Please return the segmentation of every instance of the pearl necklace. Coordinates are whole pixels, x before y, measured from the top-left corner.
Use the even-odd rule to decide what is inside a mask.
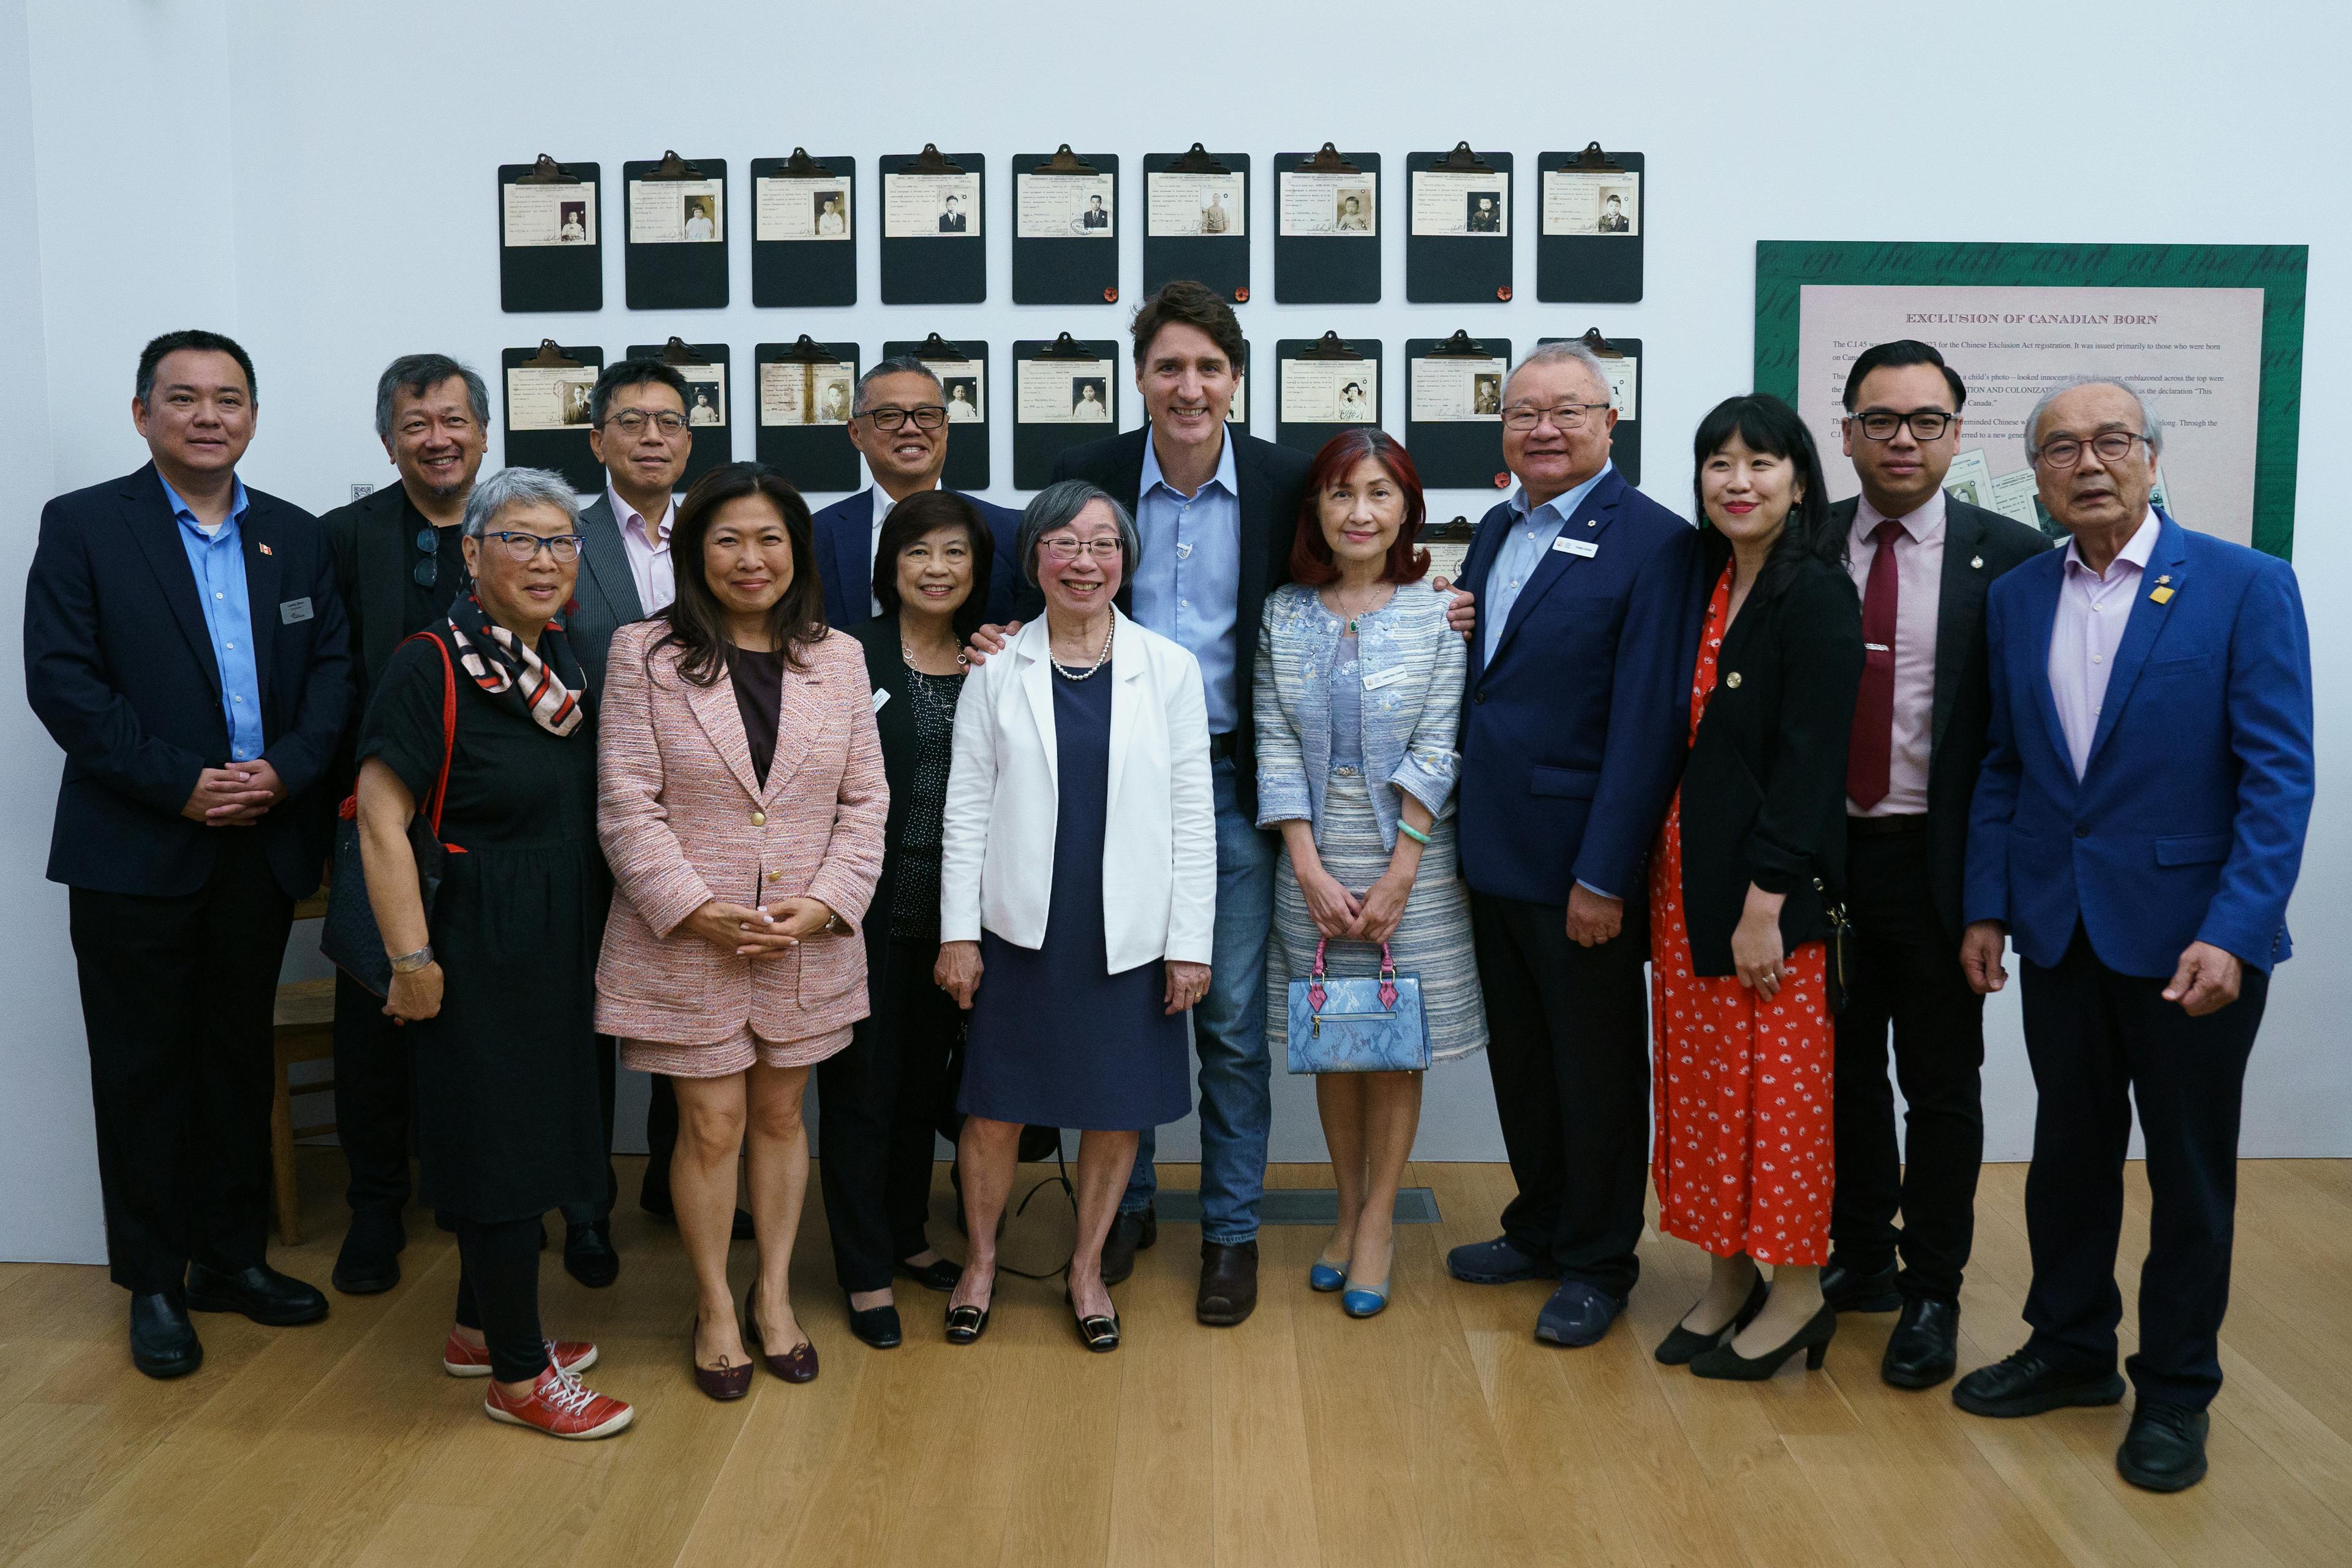
[[[1083,674],[1073,674],[1055,659],[1052,659],[1049,637],[1049,659],[1056,674],[1072,682],[1082,681],[1092,678],[1103,666],[1109,657],[1116,628],[1116,615],[1110,623],[1101,649],[1093,664]]]

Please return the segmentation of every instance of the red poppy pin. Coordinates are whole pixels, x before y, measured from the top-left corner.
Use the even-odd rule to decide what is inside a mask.
[[[257,546],[260,553],[264,555],[270,555],[274,553],[269,544],[261,542]]]

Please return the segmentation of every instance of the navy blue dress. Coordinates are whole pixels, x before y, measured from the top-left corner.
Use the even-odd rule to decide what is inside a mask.
[[[982,931],[982,973],[971,1014],[959,1110],[1001,1121],[1087,1130],[1135,1131],[1181,1120],[1190,1112],[1188,1021],[1183,1014],[1167,1015],[1164,961],[1155,959],[1115,975],[1107,972],[1103,879],[1112,679],[1107,666],[1096,679],[1076,681],[1054,676],[1059,805],[1048,926],[1041,949],[1026,949]]]

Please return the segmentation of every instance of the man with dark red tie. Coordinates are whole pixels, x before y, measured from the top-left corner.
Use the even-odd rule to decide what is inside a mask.
[[[1862,595],[1866,661],[1848,753],[1848,906],[1853,923],[1850,999],[1836,1026],[1832,1258],[1821,1280],[1826,1300],[1840,1311],[1902,1310],[1882,1361],[1882,1377],[1895,1387],[1930,1388],[1955,1371],[1958,1289],[1971,1246],[1974,1195],[1981,1156],[1982,1004],[1960,969],[1961,888],[1970,803],[1986,745],[1990,704],[1984,626],[1986,590],[1994,578],[2048,546],[2034,529],[1947,496],[1940,488],[1958,447],[1965,385],[1931,344],[1907,340],[1875,345],[1857,357],[1845,385],[1843,442],[1863,492],[1832,510],[1848,532],[1849,566]],[[1886,1063],[1891,1024],[1895,1077],[1907,1104],[1907,1162],[1899,1152]]]

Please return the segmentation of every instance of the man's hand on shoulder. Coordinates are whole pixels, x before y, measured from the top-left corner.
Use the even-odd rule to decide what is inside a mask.
[[[1475,598],[1470,591],[1455,587],[1449,579],[1440,575],[1432,581],[1433,591],[1442,594],[1449,593],[1453,595],[1447,616],[1449,627],[1467,639],[1475,628]]]
[[[1013,636],[1019,632],[1024,623],[1017,619],[1002,625],[984,625],[975,630],[966,647],[966,654],[971,666],[975,668],[986,663],[989,658],[1003,651]]]

